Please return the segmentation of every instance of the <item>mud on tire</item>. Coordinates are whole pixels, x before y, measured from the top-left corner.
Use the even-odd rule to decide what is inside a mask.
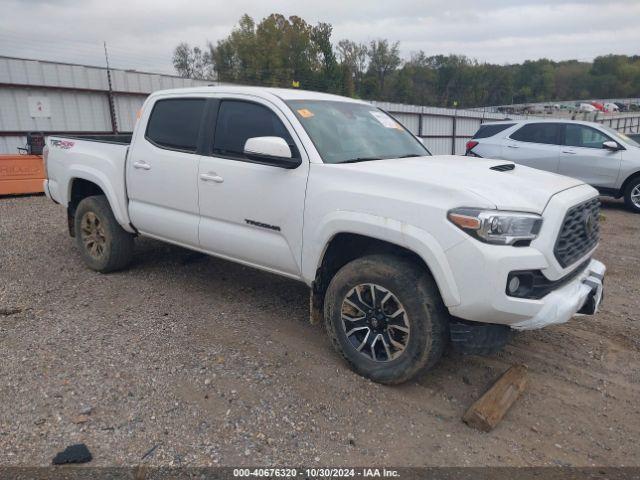
[[[84,198],[78,205],[75,212],[74,223],[75,238],[83,259],[89,268],[102,273],[107,273],[125,268],[130,262],[132,257],[134,240],[133,235],[123,230],[116,220],[105,196],[98,195]]]
[[[434,280],[425,268],[406,258],[387,254],[374,254],[359,258],[342,267],[331,280],[324,300],[325,326],[334,346],[342,355],[354,371],[376,382],[387,384],[396,384],[406,381],[422,370],[431,368],[440,359],[448,342],[448,325],[449,317]],[[367,327],[369,334],[377,336],[377,341],[372,345],[372,336],[366,337]]]

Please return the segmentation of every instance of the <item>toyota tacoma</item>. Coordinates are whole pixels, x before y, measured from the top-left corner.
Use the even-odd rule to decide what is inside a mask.
[[[535,329],[567,321],[577,314],[595,314],[602,297],[605,266],[593,258],[599,239],[599,192],[582,181],[501,160],[431,155],[423,143],[387,113],[363,101],[300,90],[223,86],[162,91],[151,94],[143,105],[132,136],[74,137],[49,136],[44,156],[46,169],[45,192],[50,199],[66,207],[69,229],[88,268],[104,273],[126,268],[134,254],[134,237],[145,236],[305,282],[311,289],[311,318],[323,319],[334,346],[356,372],[380,383],[399,383],[436,364],[448,344],[466,353],[484,353],[503,345],[511,330]]]

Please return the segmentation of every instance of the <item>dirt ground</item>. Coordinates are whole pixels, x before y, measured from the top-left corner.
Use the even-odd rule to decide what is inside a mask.
[[[405,466],[530,465],[617,466],[640,465],[640,216],[625,212],[619,202],[604,200],[603,240],[596,256],[608,265],[605,302],[599,314],[542,330],[518,334],[502,353],[489,357],[465,357],[449,353],[434,370],[400,387],[384,387],[353,374],[333,350],[321,327],[308,324],[308,291],[302,284],[146,239],[137,240],[134,264],[125,272],[102,276],[85,268],[67,231],[64,210],[42,197],[0,198],[0,465],[49,465],[54,454],[72,443],[85,442],[94,456],[93,465],[214,465]],[[459,420],[467,407],[510,365],[523,362],[530,367],[529,387],[493,433],[472,430]]]

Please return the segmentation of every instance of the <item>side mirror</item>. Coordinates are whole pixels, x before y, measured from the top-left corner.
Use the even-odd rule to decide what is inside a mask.
[[[606,141],[602,143],[602,148],[614,151],[620,150],[620,147],[617,142],[613,141]]]
[[[266,136],[262,137],[255,137],[247,139],[244,148],[244,153],[249,159],[258,163],[289,169],[296,169],[301,163],[301,158],[293,158],[291,149],[285,140],[280,137],[275,137]]]

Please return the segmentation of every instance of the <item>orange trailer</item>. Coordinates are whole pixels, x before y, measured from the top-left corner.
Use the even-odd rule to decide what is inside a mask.
[[[35,155],[0,155],[0,195],[26,194],[29,193],[39,193],[43,192],[43,182],[45,175],[42,157]]]

